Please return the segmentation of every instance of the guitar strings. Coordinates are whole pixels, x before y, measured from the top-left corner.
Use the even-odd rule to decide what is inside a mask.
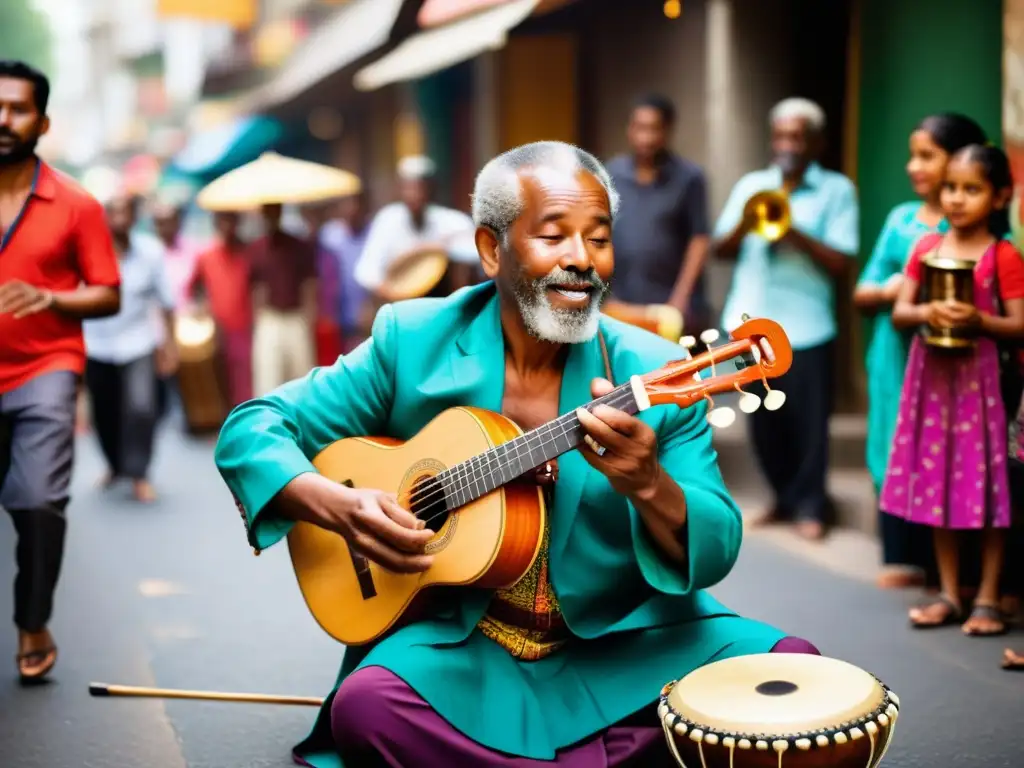
[[[432,507],[439,496],[447,498],[447,494],[469,489],[472,484],[477,484],[487,476],[502,459],[495,454],[491,455],[494,450],[509,443],[503,443],[490,449],[481,456],[488,456],[484,462],[474,466],[474,462],[480,457],[474,457],[423,481],[396,498],[402,507],[427,523],[456,510],[445,509],[423,519],[415,511],[407,509],[409,505],[428,503]],[[566,427],[562,425],[562,434],[540,442],[535,446],[530,446],[530,442],[544,430],[550,431],[554,424],[573,414],[567,413],[555,420],[522,435],[529,452],[554,442],[567,434]],[[592,402],[593,406],[605,404],[615,407],[626,404],[633,396],[631,387],[624,385],[605,396],[607,400],[600,398]],[[759,364],[761,380],[767,385],[763,369]],[[529,468],[515,477],[528,473]],[[572,428],[579,426],[578,419]],[[714,360],[712,356],[712,372],[714,369]],[[529,469],[535,469],[540,463]],[[454,474],[448,474],[454,469]]]
[[[502,459],[495,455],[491,455],[482,463],[474,465],[475,457],[437,475],[425,479],[397,499],[404,509],[407,505],[428,503],[432,506],[438,496],[445,496],[450,492],[454,493],[460,490],[467,490],[473,484],[477,484],[487,476]],[[564,414],[563,417],[523,435],[529,451],[549,445],[567,434],[566,426],[562,424],[562,433],[549,439],[543,439],[535,445],[529,445],[535,437],[543,437],[539,430],[548,429],[569,414]],[[627,403],[632,396],[631,390],[624,390],[615,398],[594,403],[609,405],[616,408]],[[429,522],[453,510],[445,510],[424,519]],[[544,462],[540,462],[515,477],[525,474]],[[508,443],[503,443],[487,451],[484,455]],[[456,470],[453,475],[446,474],[452,470]],[[420,488],[421,484],[430,488]],[[578,426],[578,421],[571,428]],[[419,520],[419,515],[412,512]]]

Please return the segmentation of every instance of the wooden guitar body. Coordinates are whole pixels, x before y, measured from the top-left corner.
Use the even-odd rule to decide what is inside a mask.
[[[522,434],[520,427],[498,413],[460,406],[441,413],[407,443],[387,438],[347,438],[329,445],[312,462],[319,473],[336,482],[394,493],[404,505],[427,521],[436,534],[426,550],[436,558],[428,572],[412,575],[392,573],[352,552],[343,537],[307,523],[296,523],[288,537],[289,552],[302,594],[311,614],[328,634],[346,645],[360,645],[376,640],[390,630],[421,591],[435,585],[471,585],[485,589],[512,586],[529,570],[538,554],[543,537],[546,512],[541,489],[531,481],[515,480],[451,512],[443,511],[443,492],[415,492],[417,484]]]

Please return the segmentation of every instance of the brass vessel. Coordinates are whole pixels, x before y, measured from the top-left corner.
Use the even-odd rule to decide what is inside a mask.
[[[753,216],[756,221],[753,232],[760,235],[770,242],[775,242],[782,238],[789,230],[791,225],[791,211],[788,197],[784,192],[776,190],[766,190],[755,194],[746,202],[744,211],[746,217]]]
[[[932,256],[922,260],[921,301],[926,302],[950,302],[955,301],[974,305],[974,261]],[[968,328],[938,328],[930,325],[926,325],[921,328],[923,340],[931,346],[953,349],[969,349],[974,347],[976,331]]]

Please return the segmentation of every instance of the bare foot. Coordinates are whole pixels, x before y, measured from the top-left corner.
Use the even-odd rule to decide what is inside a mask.
[[[922,587],[925,581],[924,576],[921,572],[910,568],[898,567],[885,567],[875,582],[880,589],[901,589],[913,587]]]
[[[19,631],[19,646],[17,661],[21,680],[26,683],[38,682],[53,669],[57,659],[57,651],[53,639],[48,630],[44,629],[40,632],[32,633]]]
[[[133,482],[133,494],[136,500],[143,503],[151,503],[157,500],[157,493],[151,483],[147,480],[137,480]]]
[[[108,489],[116,482],[117,478],[113,472],[108,471],[101,476],[96,482],[96,488],[103,490]]]
[[[756,527],[760,527],[778,524],[785,522],[785,514],[781,507],[777,505],[765,511],[762,515],[751,520],[750,525]]]
[[[810,520],[806,520],[798,523],[796,527],[797,534],[806,540],[811,541],[821,541],[825,536],[825,527],[821,522]]]
[[[1024,655],[1017,653],[1010,648],[1004,650],[1002,666],[1005,669],[1013,671],[1024,671]]]

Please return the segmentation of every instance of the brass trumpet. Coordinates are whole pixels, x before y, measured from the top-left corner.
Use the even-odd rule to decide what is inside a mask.
[[[791,211],[787,194],[773,189],[755,193],[746,203],[744,209],[744,218],[752,218],[756,222],[752,231],[770,242],[775,242],[782,238],[788,231],[791,225]]]

